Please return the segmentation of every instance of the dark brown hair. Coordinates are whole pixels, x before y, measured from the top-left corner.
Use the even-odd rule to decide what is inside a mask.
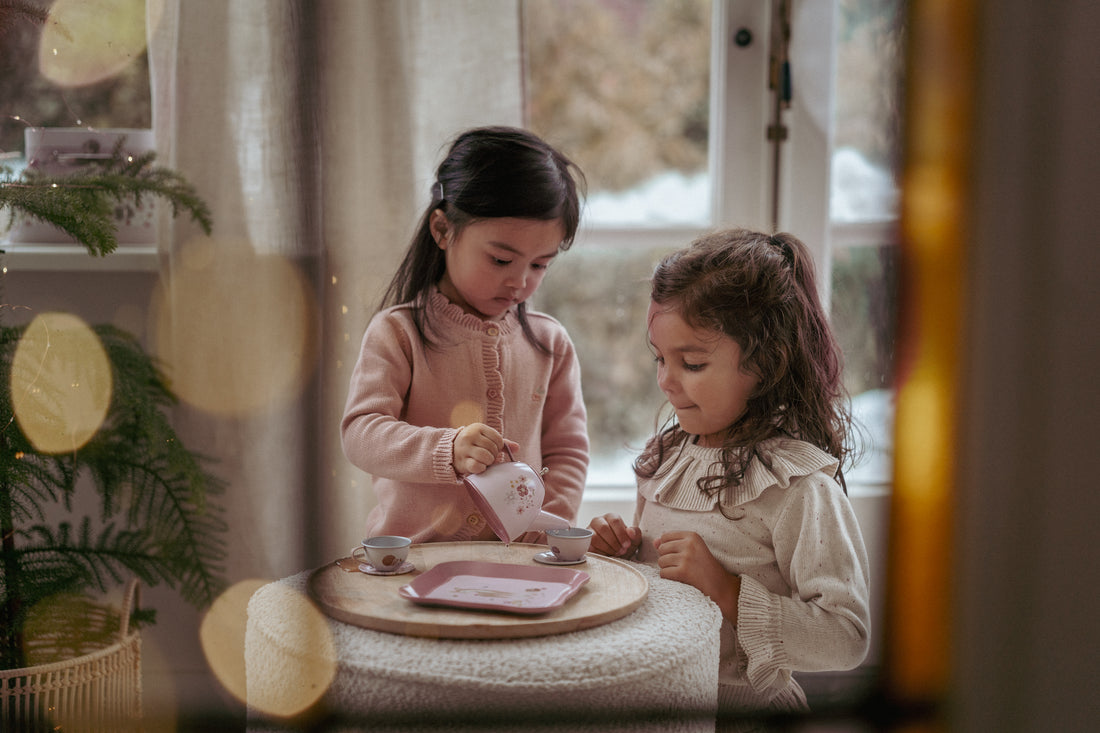
[[[769,235],[742,228],[704,235],[687,247],[664,258],[656,267],[651,280],[651,298],[656,304],[671,306],[693,328],[716,331],[734,340],[741,347],[743,364],[760,378],[759,386],[748,401],[745,413],[730,428],[722,448],[721,461],[700,483],[700,489],[711,496],[740,483],[753,456],[770,465],[759,445],[770,438],[786,436],[806,441],[831,454],[844,466],[850,456],[851,420],[846,393],[841,380],[842,358],[819,297],[812,257],[804,243],[788,233]],[[649,442],[634,464],[635,474],[646,479],[656,475],[671,453],[690,438],[672,416]],[[839,469],[837,479],[844,485],[843,474]]]
[[[430,231],[430,216],[437,209],[442,209],[457,233],[475,221],[503,217],[541,220],[560,220],[565,233],[559,251],[567,250],[573,242],[579,223],[581,206],[577,183],[583,184],[583,175],[574,163],[536,135],[523,129],[503,126],[491,126],[466,130],[455,139],[437,170],[432,187],[432,200],[422,216],[416,232],[403,260],[384,294],[379,309],[409,302],[413,310],[413,320],[422,340],[428,345],[432,343],[424,317],[426,299],[432,287],[443,277],[446,267],[444,252],[439,248]],[[527,322],[525,303],[517,305],[517,315],[527,339],[542,351],[547,348],[536,340]]]

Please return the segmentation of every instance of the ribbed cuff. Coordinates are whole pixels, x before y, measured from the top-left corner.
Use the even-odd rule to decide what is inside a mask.
[[[454,442],[459,430],[455,428],[447,428],[442,431],[441,437],[434,450],[432,457],[432,464],[433,480],[443,482],[461,483],[461,479],[456,473],[454,467]]]
[[[782,652],[783,642],[779,635],[781,610],[771,593],[758,581],[742,575],[738,605],[737,637],[747,659],[746,675],[751,686],[759,692],[775,685],[782,671],[789,666],[789,661]]]

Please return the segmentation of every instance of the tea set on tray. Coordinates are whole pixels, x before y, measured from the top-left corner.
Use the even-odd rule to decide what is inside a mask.
[[[400,595],[414,602],[426,605],[448,605],[528,613],[541,612],[560,605],[590,578],[582,572],[469,561],[453,561],[439,564],[399,590]],[[541,509],[546,490],[540,475],[528,464],[515,460],[509,449],[509,461],[492,465],[483,472],[466,476],[463,481],[472,498],[497,536],[507,545],[528,531],[546,531],[549,549],[535,554],[534,561],[549,566],[566,566],[584,563],[593,533],[592,529],[573,527],[563,518]],[[401,575],[416,569],[408,559],[411,540],[407,537],[384,535],[365,539],[350,554],[361,572],[372,575]]]

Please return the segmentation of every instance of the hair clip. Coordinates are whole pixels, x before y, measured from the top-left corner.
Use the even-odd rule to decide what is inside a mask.
[[[444,188],[442,182],[437,182],[437,184],[439,188],[439,197],[441,201],[445,199],[444,190]]]

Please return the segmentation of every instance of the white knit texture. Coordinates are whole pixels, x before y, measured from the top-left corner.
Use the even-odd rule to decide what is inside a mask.
[[[249,600],[245,655],[251,730],[263,725],[264,701],[278,699],[297,686],[317,684],[315,679],[302,679],[302,671],[325,666],[307,662],[311,655],[336,654],[335,675],[322,698],[323,711],[357,721],[398,721],[406,723],[393,729],[410,730],[408,723],[419,721],[498,719],[507,715],[552,724],[557,716],[563,730],[582,730],[590,719],[592,730],[656,730],[711,731],[717,704],[720,610],[692,586],[659,578],[654,568],[637,565],[650,584],[647,600],[629,616],[594,628],[549,636],[501,640],[435,640],[368,630],[326,618],[334,651],[325,652],[314,632],[304,632],[286,597],[287,589],[306,594],[308,571],[260,588]]]

